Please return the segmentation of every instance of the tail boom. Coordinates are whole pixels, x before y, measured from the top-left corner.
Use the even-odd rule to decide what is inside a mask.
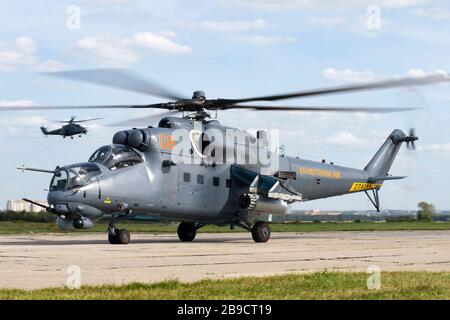
[[[389,171],[400,149],[402,142],[407,142],[408,136],[402,131],[396,128],[389,136],[381,147],[370,161],[366,166],[364,170],[370,174],[371,180],[374,180],[375,177],[380,177],[376,180],[391,180],[393,179],[380,178],[388,176]]]

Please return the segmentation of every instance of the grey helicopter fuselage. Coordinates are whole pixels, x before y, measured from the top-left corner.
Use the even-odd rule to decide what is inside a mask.
[[[259,131],[256,137],[244,131],[223,126],[217,120],[197,121],[187,118],[166,117],[161,120],[159,126],[121,131],[114,136],[113,144],[99,148],[87,162],[56,168],[48,195],[48,202],[59,216],[58,223],[61,228],[87,228],[92,226],[92,221],[106,214],[149,214],[176,220],[206,224],[225,224],[233,222],[237,214],[248,216],[262,213],[283,214],[288,213],[289,204],[357,192],[379,189],[386,177],[405,135],[401,130],[394,130],[380,149],[364,169],[354,169],[323,162],[317,162],[286,156],[270,150],[266,133]]]
[[[74,123],[70,123],[70,124],[65,125],[59,129],[48,131],[46,128],[42,127],[41,128],[42,133],[46,136],[49,135],[57,135],[65,137],[71,137],[75,135],[87,134],[87,129],[84,127],[78,124]]]

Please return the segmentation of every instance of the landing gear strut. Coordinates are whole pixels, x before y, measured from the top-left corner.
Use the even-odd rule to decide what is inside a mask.
[[[194,240],[196,235],[196,231],[205,225],[201,224],[197,224],[193,222],[181,222],[178,227],[177,233],[180,240],[184,242],[189,242]]]
[[[108,227],[108,239],[111,245],[112,244],[128,244],[130,241],[130,233],[125,229],[117,229],[115,226],[115,220],[116,220],[114,216],[111,216],[111,221]]]
[[[372,196],[370,195],[368,191],[364,191],[366,195],[371,202],[374,206],[378,213],[379,211],[380,213],[380,206],[379,193],[379,189],[373,189],[372,192]]]
[[[251,232],[253,240],[256,242],[267,242],[270,238],[270,229],[268,223],[264,221],[259,221],[253,224],[247,219],[245,215],[238,213],[237,216],[237,220],[231,224],[232,229],[236,225],[250,232]]]

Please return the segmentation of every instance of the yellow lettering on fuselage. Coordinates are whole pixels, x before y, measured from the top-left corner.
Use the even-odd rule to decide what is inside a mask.
[[[379,189],[381,186],[381,184],[368,183],[360,182],[354,182],[349,190],[349,192],[355,192],[369,190],[375,189]]]
[[[336,180],[340,180],[341,178],[341,172],[339,171],[334,171],[323,169],[304,167],[299,167],[297,172],[301,175],[307,175],[317,177],[322,177],[331,179]]]

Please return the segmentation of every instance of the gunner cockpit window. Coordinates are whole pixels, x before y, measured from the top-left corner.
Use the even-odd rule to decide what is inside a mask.
[[[50,191],[65,191],[67,182],[68,180],[67,172],[65,170],[61,170],[57,172],[54,175],[50,185]]]
[[[82,187],[93,182],[95,177],[101,174],[101,171],[98,166],[92,163],[85,163],[83,164],[75,165],[62,168],[55,173],[51,182],[50,187],[50,191],[65,191],[74,189]]]
[[[113,145],[99,148],[94,154],[90,157],[89,162],[97,162],[102,164],[111,170],[114,170],[132,166],[138,163],[142,162],[142,158],[137,152],[130,148],[126,146],[122,145]]]

